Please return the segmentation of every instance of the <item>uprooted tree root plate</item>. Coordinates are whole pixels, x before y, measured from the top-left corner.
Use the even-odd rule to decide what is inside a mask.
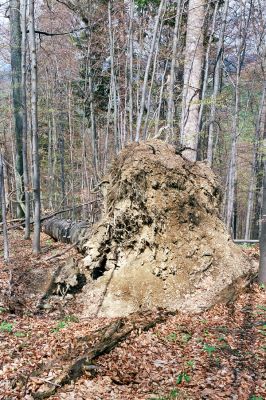
[[[103,213],[100,222],[92,230],[89,240],[83,242],[84,263],[87,282],[80,296],[80,302],[85,305],[84,310],[85,316],[124,316],[130,313],[162,307],[168,310],[178,310],[193,312],[199,312],[217,303],[231,300],[249,281],[256,268],[256,263],[251,264],[241,249],[232,242],[224,225],[219,216],[221,194],[218,182],[211,169],[203,162],[192,163],[177,153],[175,148],[157,139],[149,142],[131,144],[122,151],[114,162],[102,186],[104,198]]]

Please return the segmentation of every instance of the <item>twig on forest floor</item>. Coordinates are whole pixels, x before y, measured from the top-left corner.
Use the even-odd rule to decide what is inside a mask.
[[[66,249],[62,252],[51,256],[43,260],[46,262],[52,260],[54,258],[60,257],[61,256],[65,254],[79,244],[77,243],[79,242],[75,242],[75,243]]]
[[[42,378],[40,377],[36,378],[40,381],[47,383],[53,386],[60,387],[61,387],[61,385],[51,381],[48,379]]]

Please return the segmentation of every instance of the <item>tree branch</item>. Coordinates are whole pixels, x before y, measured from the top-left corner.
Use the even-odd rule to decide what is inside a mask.
[[[87,29],[89,28],[85,27],[82,27],[80,28],[74,29],[68,32],[49,32],[37,30],[35,30],[35,33],[41,35],[53,37],[51,36],[59,36],[68,35],[77,32]]]

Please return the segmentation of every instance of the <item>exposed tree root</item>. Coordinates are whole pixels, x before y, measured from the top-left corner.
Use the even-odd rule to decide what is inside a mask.
[[[140,332],[149,330],[157,324],[165,322],[170,315],[174,315],[174,312],[168,312],[160,310],[156,313],[137,313],[132,315],[131,318],[121,318],[113,322],[107,326],[88,336],[81,338],[66,359],[54,360],[44,367],[38,370],[33,373],[34,377],[38,377],[42,384],[37,391],[29,393],[36,399],[43,399],[51,396],[62,386],[80,377],[86,370],[94,369],[92,366],[97,357],[109,352],[119,344],[127,339],[130,334],[134,331]],[[53,370],[60,368],[60,361],[64,366],[59,374],[55,374],[47,383],[47,372]]]

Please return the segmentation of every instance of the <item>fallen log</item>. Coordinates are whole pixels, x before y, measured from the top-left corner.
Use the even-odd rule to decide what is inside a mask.
[[[75,243],[77,248],[80,252],[84,243],[88,238],[88,234],[91,227],[91,223],[84,221],[78,222],[74,222],[70,220],[61,219],[56,217],[48,219],[42,224],[42,231],[54,239],[54,240],[72,244],[73,246]]]
[[[42,216],[40,220],[41,222],[42,223],[47,220],[54,218],[56,216],[81,208],[87,205],[91,205],[97,202],[98,200],[96,199],[89,202],[70,207],[65,209],[59,210],[49,214]],[[15,218],[17,219],[12,219],[7,221],[8,226],[8,230],[20,228],[25,226],[25,218]],[[30,224],[34,223],[34,219],[30,219]],[[0,222],[0,226],[2,226],[4,222]],[[11,225],[9,224],[14,224],[12,223],[16,223],[15,225]],[[1,230],[0,233],[2,232]]]
[[[34,399],[43,399],[51,396],[61,387],[80,377],[85,372],[95,368],[92,363],[100,356],[109,352],[122,342],[126,340],[133,331],[140,333],[148,330],[160,323],[165,322],[170,315],[175,315],[175,312],[165,311],[160,310],[156,313],[149,312],[145,313],[136,313],[127,318],[120,318],[92,334],[84,337],[80,339],[67,359],[65,357],[60,360],[53,360],[45,367],[40,370],[33,373],[34,379],[39,379],[41,386],[35,391],[31,390],[28,394],[32,395]],[[51,380],[47,383],[47,374],[48,370]],[[57,369],[61,370],[60,374],[56,374]],[[62,369],[62,364],[66,365]],[[52,372],[55,372],[54,377]]]

